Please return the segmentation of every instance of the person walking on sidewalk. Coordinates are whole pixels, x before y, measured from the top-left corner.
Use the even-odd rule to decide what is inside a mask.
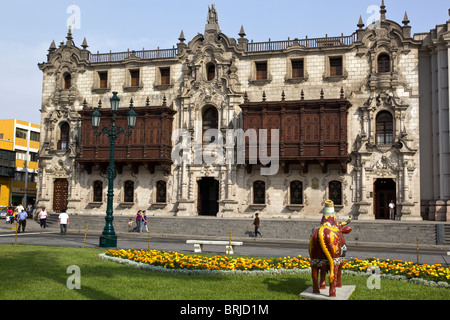
[[[144,210],[143,213],[143,227],[140,228],[143,229],[145,227],[146,232],[150,232],[148,230],[147,219],[146,210]]]
[[[27,220],[28,215],[26,211],[22,211],[18,213],[18,220],[19,224],[18,227],[17,232],[20,233],[20,229],[22,226],[22,232],[25,232],[26,222],[26,218]]]
[[[67,231],[67,227],[69,224],[69,217],[65,210],[63,210],[63,212],[59,215],[58,219],[58,223],[60,226],[61,234],[65,234]]]
[[[135,217],[135,221],[136,225],[135,230],[137,232],[142,232],[141,228],[142,218],[142,210],[139,210],[136,215]]]
[[[254,237],[257,237],[258,233],[262,238],[262,236],[261,232],[259,232],[260,223],[259,214],[257,213],[255,213],[255,218],[253,224],[255,227]]]
[[[13,214],[13,205],[11,204],[7,209],[7,216],[8,218],[9,216],[8,223],[13,224],[14,217]]]
[[[43,207],[38,216],[38,217],[40,221],[40,227],[45,229],[46,227],[46,222],[48,214],[47,213],[45,207]]]

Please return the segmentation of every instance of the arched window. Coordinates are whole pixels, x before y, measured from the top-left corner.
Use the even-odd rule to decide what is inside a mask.
[[[58,141],[57,149],[60,150],[67,150],[69,145],[69,139],[70,127],[68,123],[66,122],[64,122],[60,127],[60,138]]]
[[[330,182],[329,183],[329,199],[333,201],[334,203],[334,205],[342,205],[342,183],[339,181],[332,181]]]
[[[393,119],[392,114],[386,111],[383,111],[378,114],[376,118],[376,144],[388,145],[393,143]]]
[[[210,129],[218,129],[218,112],[216,108],[214,107],[208,107],[208,108],[204,110],[203,114],[202,133],[203,138],[203,142],[208,143],[210,143],[214,141],[214,137],[210,135],[205,136],[205,132]]]
[[[98,180],[94,182],[93,187],[93,201],[96,202],[102,202],[103,200],[102,193],[103,195],[103,182]]]
[[[253,184],[253,203],[256,204],[265,204],[265,182],[263,181],[255,181]]]
[[[72,78],[70,74],[71,73],[67,73],[65,74],[64,75],[64,89],[68,90],[69,89],[72,87]]]
[[[292,181],[290,184],[290,204],[303,204],[303,185],[301,181]]]
[[[134,182],[132,181],[126,181],[124,184],[124,202],[134,202]]]
[[[378,56],[378,73],[386,73],[390,72],[390,58],[388,54],[383,53]]]
[[[210,81],[214,80],[215,76],[215,65],[211,63],[207,67],[207,80]]]
[[[161,180],[162,181],[157,181],[156,188],[156,202],[159,203],[166,203],[166,193],[167,195],[166,186],[166,182]]]

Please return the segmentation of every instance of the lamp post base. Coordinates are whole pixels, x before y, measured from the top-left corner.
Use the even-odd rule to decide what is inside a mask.
[[[100,237],[99,242],[99,246],[102,247],[109,248],[113,248],[117,247],[117,237],[115,234],[106,236],[102,234]]]

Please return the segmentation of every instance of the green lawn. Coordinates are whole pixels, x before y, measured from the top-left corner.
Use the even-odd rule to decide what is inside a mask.
[[[99,259],[96,255],[107,251],[103,249],[92,249],[57,247],[10,245],[0,245],[0,258],[1,282],[0,299],[6,300],[12,297],[16,300],[28,299],[33,300],[112,300],[116,299],[125,300],[229,300],[299,300],[299,294],[312,284],[310,275],[254,276],[208,276],[202,275],[188,276],[151,272]],[[351,300],[448,300],[450,296],[449,289],[428,287],[396,281],[381,279],[381,289],[369,290],[366,285],[367,277],[343,276],[343,285],[357,285]],[[72,265],[79,266],[81,273],[81,289],[68,289],[66,282],[72,274],[67,272],[67,268]]]

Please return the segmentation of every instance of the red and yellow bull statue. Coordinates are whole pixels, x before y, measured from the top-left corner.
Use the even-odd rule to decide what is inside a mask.
[[[326,289],[325,280],[327,272],[330,273],[329,278],[330,288],[329,293],[329,297],[336,297],[336,288],[342,287],[341,281],[342,263],[346,250],[346,242],[343,234],[351,233],[352,228],[347,226],[350,222],[351,218],[343,223],[338,223],[336,220],[333,200],[326,201],[323,215],[320,227],[313,229],[310,239],[309,252],[311,260],[313,287],[313,293],[319,294],[321,289]],[[320,287],[318,281],[319,269],[320,271]]]

